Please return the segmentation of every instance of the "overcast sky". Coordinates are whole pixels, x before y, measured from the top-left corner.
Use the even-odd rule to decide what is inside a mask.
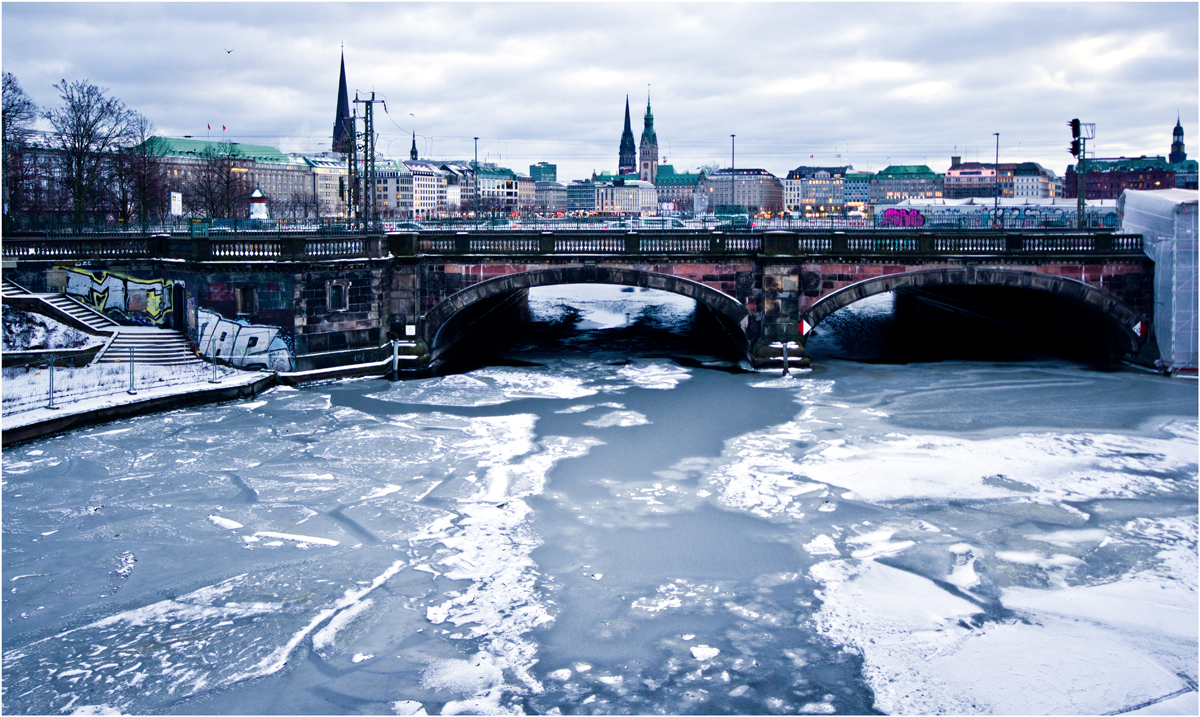
[[[296,3],[6,3],[2,3],[3,62],[42,110],[60,104],[54,82],[87,79],[148,117],[165,136],[222,137],[232,141],[275,146],[286,152],[329,151],[335,111],[339,54],[344,43],[349,90],[387,100],[387,115],[378,107],[379,150],[392,158],[406,158],[414,129],[421,157],[471,159],[474,136],[479,136],[479,156],[523,172],[537,160],[558,164],[560,181],[616,170],[626,94],[638,140],[649,86],[662,160],[684,170],[712,163],[729,166],[732,134],[736,134],[736,166],[764,168],[780,176],[798,165],[844,165],[875,172],[890,164],[924,164],[944,172],[953,153],[967,160],[993,161],[997,131],[1001,161],[1036,161],[1060,174],[1066,170],[1070,118],[1096,123],[1096,156],[1167,155],[1178,112],[1190,142],[1189,156],[1200,157],[1198,3],[859,4],[853,3],[646,4]]]

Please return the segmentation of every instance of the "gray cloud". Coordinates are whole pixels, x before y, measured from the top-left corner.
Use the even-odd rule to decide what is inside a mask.
[[[334,114],[339,46],[344,41],[350,89],[386,97],[389,113],[377,122],[382,149],[405,156],[415,127],[420,152],[443,158],[472,156],[474,136],[480,136],[480,154],[520,170],[539,160],[555,162],[566,179],[614,169],[626,95],[638,134],[649,82],[658,135],[668,161],[685,168],[729,160],[730,134],[736,133],[738,166],[761,166],[779,174],[803,163],[848,164],[877,170],[890,163],[925,163],[944,171],[951,152],[986,160],[994,154],[994,132],[1001,132],[1001,159],[1038,161],[1061,173],[1068,162],[1066,121],[1075,116],[1096,123],[1098,154],[1166,154],[1177,110],[1191,136],[1197,132],[1198,11],[1196,3],[831,4],[492,4],[158,3],[71,4],[3,3],[3,62],[42,108],[58,104],[53,82],[89,78],[153,120],[164,134],[205,136],[207,124],[228,126],[230,140],[276,145],[288,152],[327,149]]]

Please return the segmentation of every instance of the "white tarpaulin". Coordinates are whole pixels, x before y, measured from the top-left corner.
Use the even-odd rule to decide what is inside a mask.
[[[1200,294],[1198,282],[1197,229],[1198,222],[1197,205],[1200,193],[1195,190],[1170,189],[1153,191],[1124,190],[1119,202],[1123,231],[1142,234],[1144,251],[1155,263],[1155,303],[1153,321],[1159,351],[1164,367],[1171,371],[1196,371],[1200,360],[1198,345]]]

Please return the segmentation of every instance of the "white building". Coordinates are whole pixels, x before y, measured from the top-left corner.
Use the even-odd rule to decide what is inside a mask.
[[[536,206],[538,211],[545,214],[553,214],[566,213],[568,209],[568,191],[565,184],[554,181],[536,181]]]
[[[518,195],[518,208],[522,211],[531,211],[535,210],[537,205],[536,183],[530,176],[517,172],[513,172],[516,176]]]
[[[785,211],[820,216],[833,212],[841,212],[845,204],[844,174],[851,167],[822,168],[818,167],[801,167],[791,171],[783,182],[783,200]]]
[[[597,182],[596,187],[596,212],[604,214],[624,215],[657,216],[658,192],[652,183],[640,180],[618,180],[618,182]]]
[[[412,217],[412,172],[401,162],[378,162],[376,166],[376,183],[377,203],[380,218],[386,220],[407,219]]]
[[[318,216],[324,218],[345,218],[348,213],[347,195],[348,189],[347,182],[348,172],[347,161],[331,153],[324,153],[320,155],[298,155],[308,165],[313,174]]]
[[[1013,197],[1018,198],[1049,198],[1062,195],[1056,192],[1057,184],[1054,172],[1032,162],[1025,162],[1017,165],[1014,171],[1013,184]]]
[[[412,217],[417,220],[442,216],[446,214],[447,199],[446,192],[447,180],[444,172],[436,165],[426,162],[409,160],[402,163],[412,174]]]
[[[504,211],[509,212],[516,211],[518,207],[518,176],[511,170],[488,165],[481,165],[476,171],[476,178],[478,189],[480,212]]]

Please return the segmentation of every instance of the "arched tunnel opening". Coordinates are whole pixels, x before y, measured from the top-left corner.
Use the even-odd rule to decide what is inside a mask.
[[[492,296],[465,307],[448,320],[439,333],[439,340],[446,342],[433,372],[440,374],[463,372],[490,365],[523,365],[561,356],[589,356],[607,361],[664,357],[683,363],[735,370],[744,350],[738,343],[745,340],[740,328],[719,312],[698,301],[676,293],[649,288],[596,283],[550,285],[515,290]],[[442,348],[435,339],[435,350]]]
[[[824,358],[842,358],[875,363],[911,363],[953,360],[990,361],[1017,361],[1061,359],[1102,367],[1128,356],[1128,334],[1113,317],[1078,299],[1036,289],[980,285],[944,285],[904,288],[862,299],[828,315],[808,338],[807,349],[814,362]]]

